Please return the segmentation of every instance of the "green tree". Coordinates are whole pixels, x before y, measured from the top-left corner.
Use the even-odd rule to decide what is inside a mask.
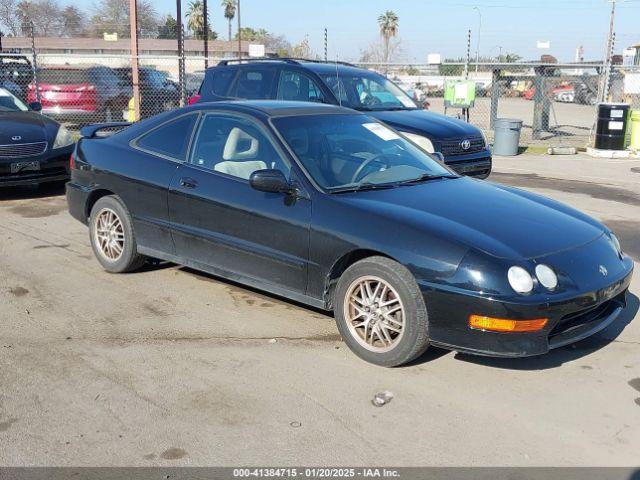
[[[236,0],[223,0],[221,4],[224,10],[224,16],[228,21],[228,40],[231,41],[232,39],[232,21],[236,14],[236,9],[237,7]]]
[[[177,39],[177,20],[170,15],[165,18],[165,23],[158,27],[158,38],[163,39]]]
[[[187,25],[190,30],[194,33],[194,37],[200,40],[204,38],[204,9],[203,4],[200,0],[190,1],[186,15],[187,19]]]
[[[397,35],[399,26],[399,17],[393,11],[389,10],[378,17],[378,22],[380,34],[382,37],[384,45],[384,51],[383,55],[385,63],[388,63],[390,49],[389,47],[391,39]]]
[[[103,33],[117,33],[119,37],[130,38],[129,6],[129,0],[99,0],[96,5],[90,27],[91,35],[97,37],[102,37]],[[157,13],[151,0],[137,0],[138,28],[140,36],[145,37],[156,37],[160,23]]]

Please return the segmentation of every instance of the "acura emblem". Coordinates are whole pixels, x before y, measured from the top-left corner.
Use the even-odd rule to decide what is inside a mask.
[[[467,150],[469,150],[471,146],[471,144],[470,140],[466,139],[468,140],[463,140],[460,144],[461,148],[466,151]]]
[[[608,275],[608,271],[605,266],[601,265],[599,267],[599,271],[602,275],[606,277]]]
[[[11,137],[12,141],[18,141],[22,140],[22,137],[18,135]]]

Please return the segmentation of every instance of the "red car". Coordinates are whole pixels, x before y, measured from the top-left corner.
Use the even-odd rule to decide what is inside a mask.
[[[562,85],[552,89],[553,98],[557,98],[559,94],[569,91],[573,91],[574,87],[571,85]],[[536,89],[535,87],[531,87],[531,88],[523,92],[523,97],[527,100],[533,100],[535,95]]]
[[[85,67],[81,66],[66,66],[60,67],[47,68],[39,70],[37,76],[39,86],[40,100],[45,115],[64,121],[76,123],[93,123],[120,119],[123,111],[127,105],[129,96],[122,86],[115,72],[110,68],[102,66]],[[28,88],[27,98],[28,102],[37,102],[35,87],[32,83]]]

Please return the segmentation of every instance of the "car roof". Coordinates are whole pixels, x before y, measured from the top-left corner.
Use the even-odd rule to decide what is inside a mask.
[[[359,67],[341,64],[331,63],[307,62],[301,62],[300,65],[318,74],[335,74],[337,68],[339,74],[363,75],[361,74],[378,74],[375,72]]]
[[[346,63],[342,62],[323,61],[306,59],[280,58],[266,58],[262,59],[239,59],[223,60],[216,66],[211,67],[206,71],[211,71],[220,67],[243,68],[250,68],[257,65],[261,67],[273,68],[284,65],[292,67],[297,66],[320,74],[335,73],[337,67],[339,73],[344,74],[358,75],[366,74],[377,75],[377,72]]]
[[[356,114],[360,115],[360,113],[350,109],[333,105],[307,102],[268,100],[240,100],[236,101],[225,101],[197,103],[193,106],[203,109],[225,109],[240,110],[259,112],[268,116],[318,115],[325,114]]]

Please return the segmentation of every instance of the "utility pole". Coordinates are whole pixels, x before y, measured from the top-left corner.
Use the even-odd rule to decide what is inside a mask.
[[[476,59],[476,65],[475,70],[477,74],[478,71],[478,66],[480,58],[480,41],[481,37],[482,19],[482,15],[480,10],[477,6],[473,8],[478,12],[479,18],[479,22],[477,38]]]
[[[599,99],[602,102],[606,101],[608,93],[609,79],[611,72],[611,67],[613,54],[614,42],[615,15],[616,11],[616,0],[611,0],[612,6],[610,16],[610,25],[607,46],[605,57],[605,61],[603,77],[601,84]]]
[[[204,16],[203,20],[204,34],[204,56],[205,58],[204,63],[205,69],[208,68],[209,35],[208,12],[207,0],[203,0],[203,10]]]
[[[238,37],[238,58],[242,58],[242,53],[241,44],[242,38],[241,33],[241,29],[240,0],[237,0],[237,15]]]
[[[4,35],[2,31],[0,31],[0,53],[4,52],[3,51],[2,40],[2,38]]]
[[[325,26],[324,33],[324,60],[325,62],[328,61],[328,31],[326,27]]]
[[[467,50],[465,66],[464,71],[464,75],[465,79],[468,79],[469,75],[470,52],[471,50],[471,29],[468,30],[467,41]]]
[[[130,14],[130,42],[132,73],[132,81],[134,110],[134,117],[135,121],[140,121],[140,99],[139,76],[138,41],[137,20],[137,0],[129,0]]]

